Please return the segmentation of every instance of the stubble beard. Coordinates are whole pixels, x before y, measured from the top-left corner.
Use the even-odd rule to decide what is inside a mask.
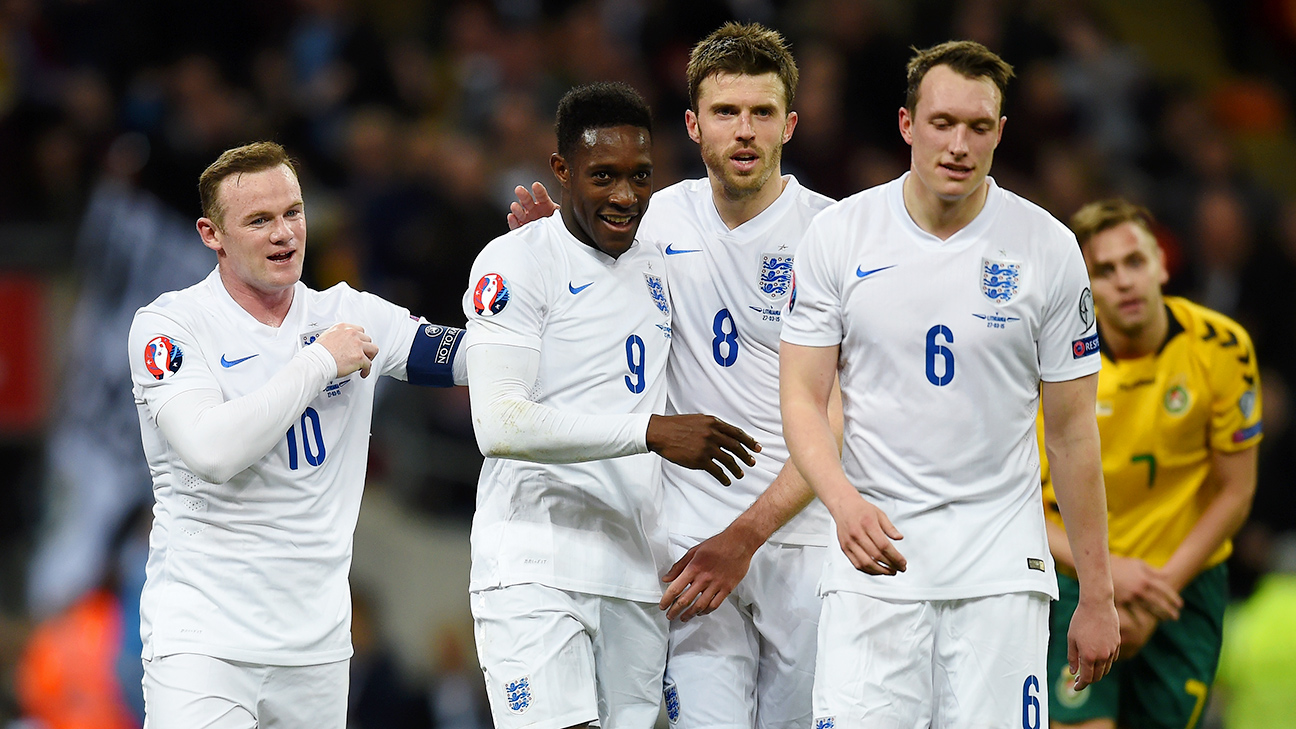
[[[719,153],[703,144],[702,150],[703,159],[708,172],[721,182],[726,197],[731,200],[742,200],[750,198],[758,194],[769,180],[775,170],[780,168],[783,144],[779,143],[772,146],[768,154],[760,157],[762,164],[752,175],[739,175],[734,173],[729,166],[729,156]]]

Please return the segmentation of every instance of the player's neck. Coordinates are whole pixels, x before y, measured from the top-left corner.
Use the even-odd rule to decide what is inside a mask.
[[[250,286],[227,273],[226,269],[220,268],[221,282],[233,300],[260,323],[276,328],[282,325],[291,307],[296,286],[270,292],[261,291]]]
[[[1159,296],[1154,303],[1150,318],[1144,325],[1135,329],[1123,331],[1115,327],[1104,327],[1102,333],[1103,345],[1114,359],[1136,359],[1156,353],[1164,344],[1169,331],[1169,315],[1163,300]]]
[[[775,169],[766,182],[757,192],[747,195],[731,194],[725,187],[722,180],[708,170],[708,177],[716,210],[728,229],[732,230],[749,221],[767,209],[780,197],[788,182],[782,177],[780,169]]]
[[[983,180],[974,191],[965,197],[951,200],[940,197],[923,184],[916,172],[911,172],[903,184],[903,197],[906,209],[914,223],[921,229],[945,241],[971,223],[983,209],[988,195],[989,183]]]

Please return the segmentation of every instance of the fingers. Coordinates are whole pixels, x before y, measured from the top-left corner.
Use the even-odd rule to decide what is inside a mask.
[[[668,583],[672,582],[678,578],[684,570],[691,562],[698,548],[696,545],[686,552],[680,559],[675,562],[662,579],[662,581]]]
[[[737,455],[750,466],[755,465],[755,459],[746,451],[758,452],[762,451],[762,445],[740,428],[721,420],[717,419],[716,426],[724,436],[727,436],[728,440],[722,441],[721,446]]]
[[[717,589],[713,586],[707,586],[692,602],[689,608],[680,614],[680,621],[687,622],[703,612],[704,609],[709,608],[711,604],[717,596]]]
[[[734,459],[732,455],[728,452],[721,450],[714,458],[719,461],[721,466],[729,471],[735,478],[740,479],[744,477],[744,472]]]
[[[878,522],[884,534],[891,539],[902,540],[903,536],[891,522],[885,513],[879,510],[878,513]]]
[[[671,604],[667,612],[667,617],[670,621],[681,617],[686,611],[692,607],[695,601],[704,588],[695,582],[692,582]],[[690,613],[689,617],[693,617]]]
[[[520,211],[524,212],[530,208],[535,204],[536,199],[526,186],[519,185],[514,188],[515,195],[518,199],[517,203],[513,203],[509,206],[516,212]]]
[[[544,185],[541,182],[537,181],[532,184],[531,189],[535,202],[540,205],[558,207],[552,200]]]
[[[731,485],[731,481],[720,466],[713,461],[708,461],[702,468],[720,483],[726,487]]]

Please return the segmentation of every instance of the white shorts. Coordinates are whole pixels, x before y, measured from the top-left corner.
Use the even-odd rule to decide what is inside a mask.
[[[850,592],[836,591],[825,594],[818,636],[819,651],[814,692],[814,729],[909,729],[917,727],[973,729],[1009,727],[1048,728],[1046,663],[1049,597],[1036,593],[1018,593],[952,601],[890,601]]]
[[[655,604],[574,592],[531,583],[475,592],[470,595],[477,649],[496,729],[559,729],[598,720],[603,729],[652,729],[659,714],[667,640],[667,619]]]
[[[143,692],[145,703],[145,729],[267,729],[276,728],[345,729],[349,680],[349,660],[307,666],[275,666],[237,662],[198,654],[182,653],[144,660]]]
[[[820,603],[817,588],[825,552],[825,547],[766,543],[755,553],[746,576],[717,610],[686,622],[672,621],[664,689],[669,723],[678,729],[717,729],[731,727],[746,729],[807,729],[811,721],[813,674]],[[672,559],[679,559],[697,540],[671,535]]]

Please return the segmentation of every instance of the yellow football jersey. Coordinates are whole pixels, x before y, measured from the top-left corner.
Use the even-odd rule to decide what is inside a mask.
[[[1143,559],[1155,567],[1163,566],[1199,519],[1218,488],[1210,480],[1212,450],[1234,452],[1255,446],[1262,437],[1259,375],[1251,342],[1245,330],[1230,318],[1181,298],[1165,297],[1170,318],[1167,339],[1158,353],[1135,359],[1112,360],[1103,349],[1096,408],[1107,497],[1110,547],[1112,554]],[[1047,517],[1061,523],[1044,453],[1042,415],[1038,424],[1045,505]],[[1225,541],[1202,567],[1209,568],[1225,560],[1231,552],[1231,542]]]

